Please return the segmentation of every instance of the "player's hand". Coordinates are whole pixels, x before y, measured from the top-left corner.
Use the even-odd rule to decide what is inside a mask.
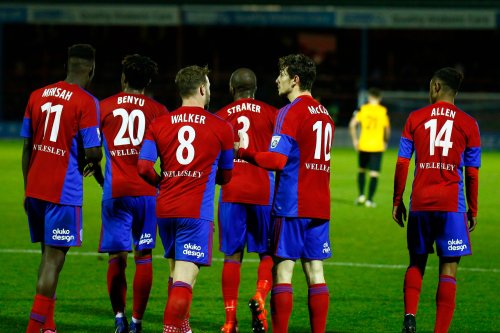
[[[89,177],[93,175],[95,171],[95,169],[93,163],[89,162],[90,163],[86,164],[83,170],[83,176],[85,177]]]
[[[359,144],[358,140],[354,140],[356,141],[353,141],[353,146],[356,152],[360,151],[359,150]]]
[[[238,131],[238,135],[240,139],[239,143],[239,147],[247,149],[249,145],[249,138],[247,134],[241,131]]]
[[[469,211],[467,214],[468,219],[469,223],[469,226],[468,231],[470,232],[474,231],[475,228],[477,224],[477,217],[471,215],[473,214]]]
[[[393,209],[392,215],[393,219],[399,226],[403,228],[404,226],[404,221],[406,221],[407,217],[407,213],[406,208],[402,200],[400,204],[398,205],[400,206],[394,206]]]
[[[240,142],[234,142],[233,147],[234,158],[237,158],[240,145]]]

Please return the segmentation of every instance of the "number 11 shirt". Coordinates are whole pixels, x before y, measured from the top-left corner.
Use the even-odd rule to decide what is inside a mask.
[[[35,90],[31,95],[26,108],[21,132],[21,136],[25,138],[31,138],[33,143],[26,190],[26,196],[64,205],[82,206],[83,200],[83,179],[82,174],[85,158],[84,148],[100,147],[99,122],[99,107],[98,100],[88,92],[76,84],[72,84],[61,81],[54,84]]]

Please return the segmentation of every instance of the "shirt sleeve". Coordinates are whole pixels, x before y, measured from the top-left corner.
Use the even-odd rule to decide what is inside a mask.
[[[481,146],[479,128],[477,122],[475,122],[469,135],[468,140],[464,154],[464,166],[469,167],[474,167],[479,168],[481,164],[481,151],[480,144]]]
[[[229,122],[225,121],[222,131],[221,140],[221,155],[218,164],[219,169],[229,170],[233,169],[234,163],[234,155],[233,151],[234,147],[234,142],[235,138],[234,137],[233,128]]]
[[[80,121],[79,127],[79,131],[83,139],[83,144],[84,148],[88,148],[97,147],[101,146],[101,139],[99,126],[100,124],[100,108],[98,100],[94,96],[83,106],[82,115]]]
[[[155,163],[158,158],[158,152],[153,132],[154,130],[152,125],[150,125],[144,137],[143,143],[139,154],[139,159],[142,160],[147,160]]]

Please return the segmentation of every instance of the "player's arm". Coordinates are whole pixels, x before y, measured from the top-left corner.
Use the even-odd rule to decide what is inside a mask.
[[[352,140],[353,146],[356,151],[358,150],[358,146],[357,127],[359,123],[359,122],[356,117],[356,112],[355,112],[349,123],[349,132]]]
[[[232,170],[234,166],[234,159],[235,153],[234,151],[237,145],[234,141],[238,134],[234,132],[234,129],[230,123],[226,121],[226,126],[224,126],[220,136],[221,144],[221,150],[220,157],[218,163],[218,167],[215,180],[217,185],[223,185],[228,184],[232,177]]]
[[[477,207],[479,170],[477,167],[465,167],[465,174],[466,196],[468,208],[469,231],[470,232],[474,230],[477,224]]]
[[[267,170],[276,171],[282,170],[285,166],[287,161],[287,156],[280,153],[274,152],[261,152],[249,151],[248,149],[240,148],[238,151],[237,157],[245,160],[250,163],[263,168]]]
[[[386,124],[388,125],[384,127],[384,140],[385,148],[387,149],[391,133],[391,129],[389,124]]]
[[[406,208],[402,199],[405,188],[407,177],[409,167],[410,159],[403,157],[399,156],[396,165],[394,180],[393,205],[393,209],[392,216],[395,222],[396,222],[402,227],[404,227],[404,221],[406,220],[407,214]]]
[[[28,173],[32,152],[32,138],[25,138],[24,141],[22,153],[22,170],[24,182],[24,188],[26,191]]]
[[[137,169],[140,176],[148,183],[153,186],[157,187],[161,180],[161,178],[158,174],[154,168],[154,162],[147,160],[143,159],[139,159],[138,162]]]
[[[153,140],[152,133],[148,130],[146,133],[145,139],[139,154],[139,157],[137,166],[137,170],[140,176],[148,183],[153,186],[157,187],[161,181],[161,176],[155,171],[154,165],[158,157],[157,149],[155,141]]]

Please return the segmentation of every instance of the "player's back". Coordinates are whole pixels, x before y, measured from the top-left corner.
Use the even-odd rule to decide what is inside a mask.
[[[220,109],[216,114],[231,123],[235,132],[235,141],[239,141],[238,134],[246,136],[245,142],[248,142],[248,146],[241,148],[246,148],[253,151],[267,151],[272,136],[277,109],[261,101],[251,98],[242,98]],[[271,205],[274,186],[274,173],[253,165],[241,159],[235,159],[232,178],[230,182],[222,186],[222,201],[264,205]]]
[[[154,119],[168,112],[165,106],[144,95],[121,92],[101,101],[100,105],[101,111],[101,128],[103,136],[103,144],[106,158],[105,177],[103,199],[114,198],[124,196],[131,196],[156,195],[156,189],[141,178],[137,171],[138,156],[146,130]]]
[[[411,210],[415,211],[424,210],[435,210],[461,212],[466,211],[463,189],[463,166],[479,166],[480,144],[479,130],[476,121],[470,116],[452,104],[444,102],[438,102],[411,113],[405,126],[403,134],[403,138],[409,139],[408,145],[413,144],[416,156],[415,161],[416,165],[411,202]]]
[[[33,143],[33,148],[28,176],[26,195],[51,202],[72,205],[82,205],[83,197],[83,187],[82,172],[85,158],[84,147],[98,147],[100,143],[98,134],[99,108],[97,99],[85,90],[76,84],[71,84],[64,81],[60,81],[54,84],[35,90],[31,95],[27,106],[23,125],[22,136],[28,137],[31,130]]]
[[[389,126],[389,122],[387,114],[387,110],[384,106],[377,104],[364,104],[356,116],[361,125],[361,129],[359,143],[359,150],[367,152],[380,152],[385,150],[384,133],[384,129]]]
[[[291,138],[291,148],[285,168],[280,172],[277,192],[273,210],[277,216],[303,217],[329,219],[330,215],[330,152],[334,134],[334,123],[326,108],[310,96],[302,95],[280,110],[276,119],[275,133],[271,143],[271,150],[279,144],[275,139],[282,140],[276,137],[276,134],[283,134]]]
[[[150,127],[152,135],[157,146],[161,162],[161,175],[160,192],[157,205],[157,216],[162,218],[171,217],[181,217],[200,218],[213,221],[215,178],[219,160],[221,154],[230,153],[231,169],[232,165],[233,134],[231,124],[199,107],[181,107],[168,115],[157,118]]]

